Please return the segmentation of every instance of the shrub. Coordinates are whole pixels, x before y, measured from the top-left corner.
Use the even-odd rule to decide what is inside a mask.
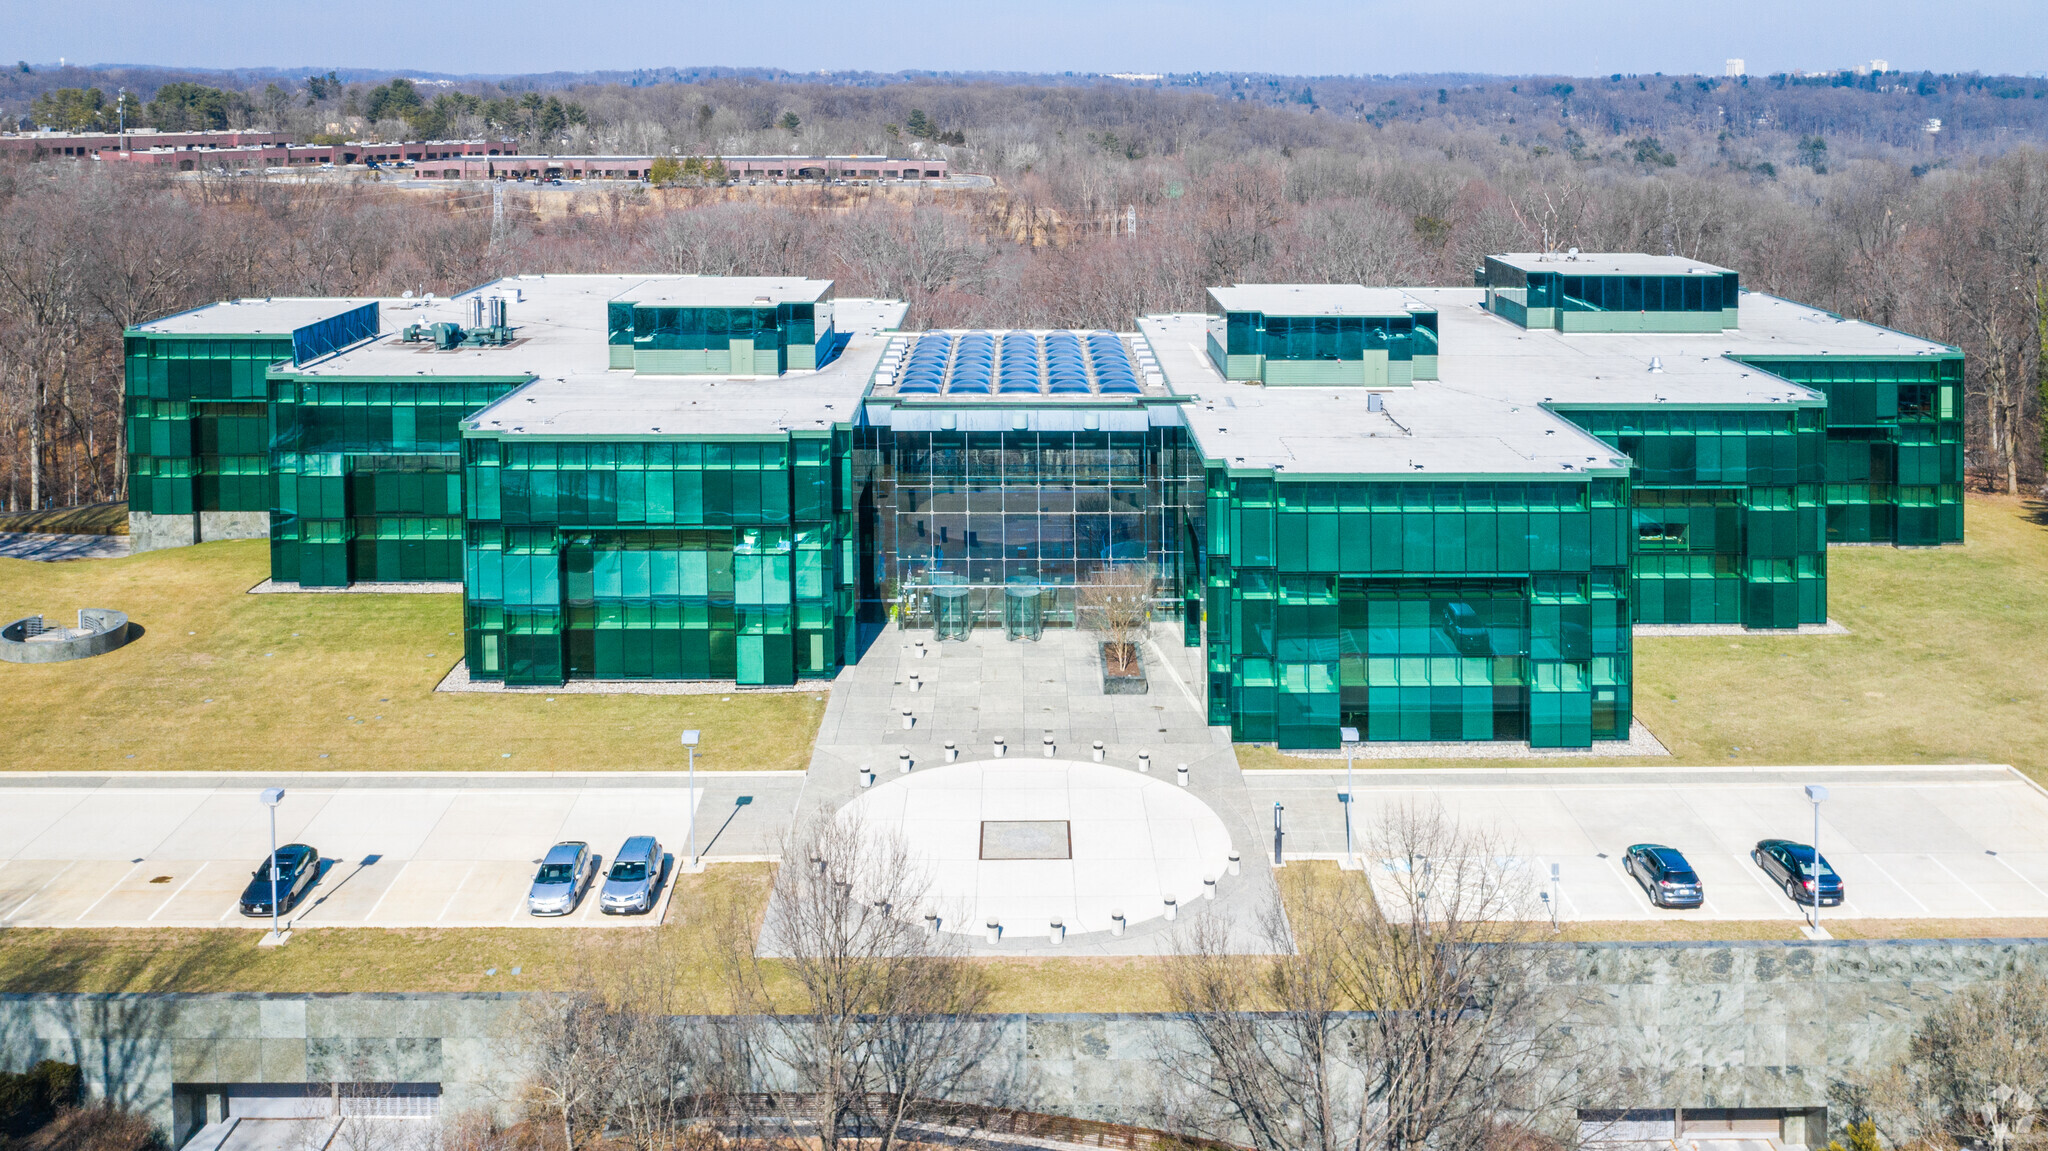
[[[10,1136],[23,1135],[41,1128],[52,1121],[60,1110],[77,1106],[80,1096],[80,1076],[78,1066],[45,1059],[24,1072],[0,1072],[0,1132]]]

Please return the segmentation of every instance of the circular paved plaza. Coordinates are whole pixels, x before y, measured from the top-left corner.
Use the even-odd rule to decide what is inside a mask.
[[[917,769],[909,775],[888,774],[842,809],[841,819],[858,821],[864,834],[898,835],[929,883],[925,910],[939,913],[941,930],[980,935],[991,917],[1000,922],[1004,938],[1046,937],[1054,920],[1061,921],[1068,936],[1110,930],[1115,911],[1131,926],[1163,917],[1168,897],[1185,909],[1203,897],[1205,882],[1225,876],[1232,845],[1224,824],[1209,807],[1173,782],[1173,764],[1148,773],[1093,763],[1019,757]]]

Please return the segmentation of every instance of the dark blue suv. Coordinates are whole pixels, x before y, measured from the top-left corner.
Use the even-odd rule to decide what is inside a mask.
[[[1643,887],[1654,905],[1666,908],[1696,908],[1702,905],[1704,898],[1704,885],[1680,851],[1657,844],[1636,844],[1627,848],[1624,867]]]

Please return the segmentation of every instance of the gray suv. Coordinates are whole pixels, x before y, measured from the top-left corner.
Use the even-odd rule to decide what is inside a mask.
[[[528,896],[529,913],[538,916],[567,915],[575,909],[595,877],[598,861],[584,841],[565,841],[552,847],[540,864]]]
[[[663,849],[653,836],[634,836],[625,841],[614,857],[600,894],[600,911],[609,914],[644,913],[652,910],[662,877]]]

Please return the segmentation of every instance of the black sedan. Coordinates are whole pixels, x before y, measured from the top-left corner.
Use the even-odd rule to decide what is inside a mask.
[[[320,856],[316,849],[303,844],[290,844],[277,849],[275,858],[276,872],[275,892],[279,903],[278,914],[288,913],[295,907],[315,882],[320,872]],[[271,861],[267,860],[254,871],[251,881],[240,898],[239,909],[244,916],[265,917],[272,915],[272,892]]]
[[[1680,851],[1669,847],[1653,844],[1635,844],[1626,850],[1624,867],[1643,887],[1654,905],[1666,908],[1698,908],[1704,903],[1704,888],[1698,876]]]
[[[1840,878],[1828,863],[1812,846],[1782,839],[1768,839],[1758,842],[1752,852],[1752,860],[1797,903],[1825,906],[1839,905],[1844,899],[1844,886]],[[1814,872],[1818,860],[1818,876]]]

